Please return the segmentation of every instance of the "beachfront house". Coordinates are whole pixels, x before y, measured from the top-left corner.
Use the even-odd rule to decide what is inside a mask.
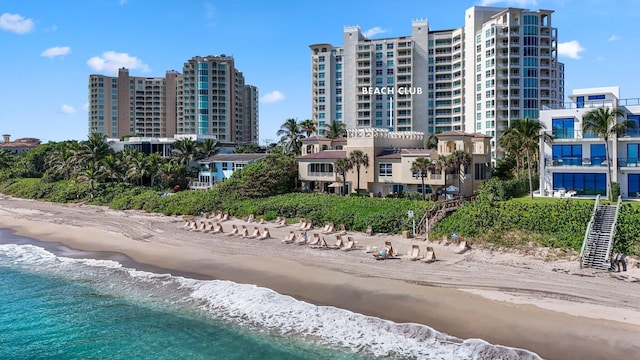
[[[192,189],[210,189],[217,183],[229,178],[235,171],[242,168],[248,164],[264,159],[268,155],[263,153],[246,153],[234,154],[217,154],[197,161],[199,167],[198,180],[191,183],[189,187]]]
[[[343,194],[345,188],[348,193],[355,191],[358,183],[356,168],[347,171],[345,182],[335,166],[337,159],[348,158],[353,150],[360,150],[369,157],[369,166],[360,168],[360,184],[361,190],[380,197],[404,192],[433,193],[468,196],[473,194],[480,184],[489,179],[491,157],[490,137],[479,134],[471,134],[455,131],[438,134],[438,149],[424,149],[424,134],[420,132],[392,132],[385,129],[369,128],[365,129],[348,129],[346,138],[323,141],[315,136],[310,142],[315,146],[303,147],[302,155],[298,159],[299,176],[304,188],[310,191]],[[451,155],[456,149],[467,152],[471,159],[468,164],[460,166],[459,171],[439,164],[438,157]],[[424,189],[422,175],[411,170],[413,164],[418,157],[424,157],[433,165],[424,177]]]
[[[35,138],[20,138],[14,141],[10,140],[10,134],[3,134],[3,140],[0,144],[0,150],[5,150],[12,154],[17,155],[23,153],[32,149],[40,145],[41,141]]]
[[[608,170],[606,159],[604,139],[593,133],[582,133],[583,116],[588,112],[599,108],[620,109],[625,113],[624,118],[634,122],[636,127],[627,129],[620,137],[614,135],[610,137],[610,162],[612,170],[612,181],[620,184],[620,191],[623,199],[640,199],[640,99],[619,99],[619,87],[604,87],[600,88],[575,89],[570,97],[571,101],[556,107],[545,107],[540,113],[540,120],[546,127],[546,132],[553,137],[553,143],[540,143],[540,196],[564,197],[570,194],[587,196],[606,195]]]

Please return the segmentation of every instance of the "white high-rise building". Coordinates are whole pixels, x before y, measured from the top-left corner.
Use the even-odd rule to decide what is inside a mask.
[[[385,128],[391,131],[419,131],[432,134],[453,130],[476,132],[491,136],[493,159],[501,155],[496,148],[496,141],[511,119],[528,117],[538,119],[540,107],[562,103],[564,98],[564,65],[557,60],[557,32],[551,22],[552,10],[529,10],[517,8],[474,7],[467,9],[463,28],[444,30],[430,30],[428,20],[413,20],[411,36],[377,39],[367,39],[357,25],[344,27],[344,45],[318,44],[311,45],[312,75],[312,118],[317,122],[318,132],[322,135],[325,127],[333,121],[344,122],[348,128]]]

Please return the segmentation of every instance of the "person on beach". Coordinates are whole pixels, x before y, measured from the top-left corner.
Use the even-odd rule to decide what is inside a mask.
[[[611,270],[616,272],[620,272],[620,269],[622,265],[622,271],[627,271],[627,267],[626,256],[624,253],[617,253],[612,257]]]

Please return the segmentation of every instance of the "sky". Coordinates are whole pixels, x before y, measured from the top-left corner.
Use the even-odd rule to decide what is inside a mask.
[[[132,76],[163,77],[167,70],[182,71],[183,63],[193,57],[224,54],[233,56],[238,69],[244,73],[246,83],[257,86],[260,94],[260,145],[277,140],[276,132],[287,118],[308,119],[311,115],[311,62],[309,45],[319,43],[342,44],[344,26],[358,25],[371,39],[411,35],[411,20],[428,19],[431,30],[455,29],[464,25],[464,11],[472,6],[518,7],[534,10],[553,9],[552,26],[558,28],[559,60],[565,64],[565,94],[570,95],[573,89],[593,87],[619,86],[621,98],[640,98],[640,81],[637,69],[640,50],[640,2],[636,0],[462,0],[449,1],[329,0],[317,1],[269,0],[199,1],[188,0],[0,0],[0,134],[11,134],[12,138],[35,137],[43,141],[84,140],[88,133],[88,78],[90,74],[116,75],[117,68],[126,67]]]

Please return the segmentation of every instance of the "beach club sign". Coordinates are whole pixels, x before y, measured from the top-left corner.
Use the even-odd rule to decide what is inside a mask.
[[[380,95],[378,94],[387,95],[392,95],[397,94],[401,95],[412,94],[410,95],[417,94],[422,94],[423,92],[421,87],[392,87],[361,87],[361,94],[366,95]]]

